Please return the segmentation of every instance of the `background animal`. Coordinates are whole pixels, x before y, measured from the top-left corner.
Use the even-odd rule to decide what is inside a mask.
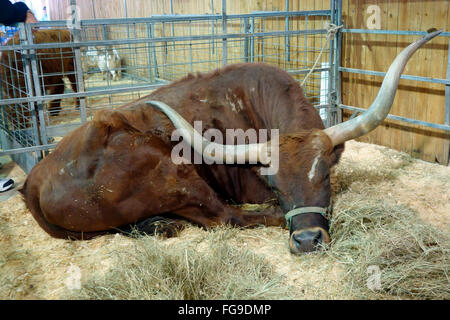
[[[50,94],[63,94],[65,87],[63,77],[66,76],[69,80],[73,91],[78,92],[77,88],[76,79],[74,71],[74,54],[72,48],[51,48],[36,50],[38,70],[40,76],[39,81],[45,86],[41,89],[46,91]],[[0,76],[5,98],[16,98],[25,97],[27,93],[25,84],[23,58],[19,50],[13,51],[2,51],[1,55]],[[34,40],[36,44],[42,43],[63,42],[72,42],[72,37],[70,31],[65,29],[54,29],[50,30],[42,29],[33,32]],[[61,100],[58,99],[50,101],[48,108],[51,115],[57,115],[61,109]],[[7,45],[15,45],[20,44],[19,35],[17,34],[7,42]],[[79,102],[77,98],[77,106],[79,106]]]
[[[89,72],[93,69],[98,68],[98,59],[99,53],[96,47],[92,46],[88,46],[87,48],[82,48],[82,56],[84,68],[85,72],[89,74]]]
[[[121,59],[116,49],[111,47],[102,49],[97,48],[98,54],[97,62],[100,70],[103,76],[103,80],[111,79],[115,81],[121,79]]]

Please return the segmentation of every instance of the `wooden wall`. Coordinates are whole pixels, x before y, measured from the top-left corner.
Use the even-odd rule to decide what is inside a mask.
[[[377,5],[380,9],[380,18],[381,29],[423,31],[433,27],[450,31],[450,0],[343,0],[343,21],[347,28],[367,29],[367,20],[370,15],[367,10],[370,5]],[[448,165],[449,153],[450,135],[444,131],[390,120],[386,120],[384,124],[371,133],[359,140],[382,145],[405,152],[424,160]],[[341,64],[345,67],[379,71],[386,71],[392,61],[399,52],[418,36],[402,36],[351,34],[346,33],[343,39],[343,52]],[[391,114],[442,124],[444,123],[444,85],[405,80],[401,80]],[[406,67],[405,74],[439,78],[446,78],[449,37],[440,37],[425,46],[416,53]],[[342,80],[343,104],[366,108],[371,104],[378,91],[382,77],[343,73]],[[81,19],[125,17],[124,0],[78,0],[81,10]],[[154,14],[170,14],[170,4],[169,0],[127,0],[126,12],[128,17],[145,17]],[[257,10],[285,10],[285,0],[227,0],[227,13],[245,13]],[[174,13],[189,14],[220,13],[222,9],[221,0],[213,0],[214,11],[209,0],[173,0]],[[289,0],[290,10],[329,9],[329,0]],[[50,14],[51,19],[63,19],[67,15],[65,10],[70,0],[49,0]],[[265,30],[281,30],[284,24],[282,20],[266,21],[264,26]],[[284,54],[278,48],[272,39],[274,57]],[[291,21],[298,28],[302,28],[302,20]],[[312,36],[308,41],[308,46],[315,47],[315,40]],[[312,62],[316,53],[310,52],[306,58]],[[350,113],[344,112],[344,120]],[[294,45],[301,42],[294,39]]]
[[[450,31],[450,2],[446,0],[422,0],[418,1],[384,0],[343,0],[343,19],[347,28],[355,28],[366,29],[366,22],[370,14],[366,13],[368,6],[376,4],[381,10],[381,29],[425,31],[433,27]],[[359,140],[382,145],[409,153],[424,160],[448,165],[450,135],[444,131],[416,125],[406,124],[396,121],[385,120],[382,126]],[[385,71],[398,53],[410,43],[418,38],[417,36],[407,36],[344,34],[342,63],[344,67],[381,71]],[[391,113],[396,115],[440,124],[444,124],[445,85],[401,80]],[[446,79],[449,37],[439,37],[420,49],[407,64],[404,74]],[[343,73],[342,81],[343,103],[349,105],[366,108],[375,97],[382,82],[382,77]]]

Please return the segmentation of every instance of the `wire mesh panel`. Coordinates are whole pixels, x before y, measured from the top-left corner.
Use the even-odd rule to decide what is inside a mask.
[[[211,71],[226,64],[250,62],[262,62],[275,65],[285,70],[301,83],[307,77],[303,87],[306,95],[316,107],[328,109],[322,115],[324,120],[329,115],[332,54],[331,45],[327,40],[327,26],[332,20],[331,10],[294,12],[256,12],[248,14],[222,15],[159,15],[148,18],[83,20],[79,30],[68,30],[65,21],[43,22],[25,26],[24,40],[19,47],[10,42],[3,54],[1,81],[4,95],[0,103],[2,107],[2,130],[10,134],[27,134],[28,140],[14,138],[21,142],[13,147],[2,145],[3,153],[27,151],[26,147],[33,147],[37,150],[50,149],[66,134],[93,116],[96,111],[107,108],[116,108],[146,95],[157,88],[192,73]],[[27,69],[21,64],[20,54],[27,50]]]
[[[23,148],[32,148],[39,144],[39,138],[37,121],[34,102],[28,100],[34,93],[31,78],[32,80],[29,58],[29,51],[19,48],[10,50],[2,50],[0,57],[0,97],[4,103],[0,104],[0,140],[2,148],[12,150]],[[13,156],[14,160],[22,162],[24,168],[29,169],[40,159],[39,154],[32,152],[21,156]],[[18,45],[27,43],[23,26],[20,31],[7,41],[6,45]]]

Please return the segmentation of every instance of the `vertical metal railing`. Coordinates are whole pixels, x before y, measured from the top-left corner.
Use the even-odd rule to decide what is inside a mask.
[[[225,65],[227,64],[228,56],[228,40],[226,36],[227,32],[227,22],[226,5],[227,1],[226,0],[222,0],[222,33],[224,36],[222,40],[222,64]]]
[[[445,115],[444,124],[446,125],[450,125],[450,83],[447,83],[445,87]],[[450,39],[449,37],[448,53],[447,64],[446,79],[450,81]]]
[[[290,39],[289,35],[286,35],[285,38],[285,49],[286,61],[290,61],[291,60],[290,55]],[[289,17],[290,16],[286,15],[285,20],[285,30],[286,32],[289,31]],[[285,11],[288,12],[289,12],[289,0],[286,0],[285,3]]]
[[[334,80],[335,88],[334,86],[335,94],[335,98],[334,105],[335,103],[336,116],[335,123],[342,123],[342,109],[338,107],[342,103],[341,82],[341,73],[339,70],[341,61],[342,47],[342,33],[340,28],[336,33],[335,40],[335,46],[333,51],[335,51],[334,64],[334,70],[333,72],[334,76]],[[337,26],[343,25],[342,14],[342,0],[332,0],[336,2],[335,6],[336,24]]]
[[[34,92],[33,91],[33,86],[31,72],[30,61],[29,59],[30,55],[28,50],[21,50],[22,57],[26,57],[23,59],[25,87],[27,88],[27,96],[33,96]],[[35,102],[28,102],[28,108],[31,114],[31,133],[32,137],[31,138],[36,146],[41,144],[39,136],[36,105]],[[25,24],[20,24],[19,28],[19,32],[20,42],[26,45],[28,42],[26,38]]]
[[[28,51],[31,63],[31,78],[33,81],[34,95],[40,99],[43,95],[45,88],[41,88],[41,84],[39,80],[39,72],[36,54],[36,50],[32,49]],[[46,129],[44,113],[44,100],[39,99],[37,102],[37,106],[39,123],[39,127],[40,139],[42,144],[48,144],[49,141]],[[25,28],[25,34],[26,40],[28,44],[33,44],[34,42],[31,25],[26,23]]]
[[[75,77],[76,81],[76,86],[77,92],[85,92],[84,76],[83,74],[81,56],[81,52],[80,47],[75,47],[73,50],[75,59],[74,64]],[[86,97],[81,97],[77,99],[80,110],[80,117],[81,123],[85,123],[87,120]],[[81,27],[77,29],[78,24],[76,22],[72,27],[73,41],[78,44],[81,40]],[[76,0],[71,0],[72,12],[72,17],[75,17],[75,19],[80,19],[75,11],[76,5]]]

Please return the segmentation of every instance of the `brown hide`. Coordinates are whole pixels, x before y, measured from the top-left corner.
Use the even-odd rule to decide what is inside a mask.
[[[74,54],[72,48],[50,48],[36,50],[37,64],[41,89],[49,92],[49,94],[60,94],[64,93],[64,85],[63,76],[67,76],[70,81],[73,92],[77,91],[75,74],[74,73]],[[20,51],[3,51],[1,57],[0,76],[3,81],[2,87],[6,98],[18,98],[25,97],[27,93],[24,74],[23,58]],[[61,29],[53,29],[51,30],[37,30],[33,32],[34,39],[34,43],[71,42],[71,35],[69,30]],[[60,104],[61,100],[50,101],[49,108],[51,115],[57,115],[60,110]],[[19,35],[17,34],[7,42],[7,45],[15,45],[20,44]],[[20,92],[14,89],[14,88],[21,88]],[[44,83],[44,88],[41,87]]]
[[[27,205],[42,228],[54,237],[90,238],[117,227],[137,222],[150,217],[169,213],[206,227],[227,223],[245,226],[260,224],[271,225],[284,225],[283,208],[277,207],[256,212],[247,212],[229,205],[229,203],[261,203],[275,199],[283,207],[289,207],[291,199],[301,202],[315,196],[307,187],[300,187],[301,180],[290,178],[297,170],[300,177],[310,166],[319,146],[329,167],[338,160],[343,145],[335,152],[328,137],[322,133],[323,124],[316,110],[305,98],[297,82],[285,72],[275,67],[260,63],[231,65],[207,74],[192,75],[157,90],[148,96],[115,110],[98,111],[93,119],[62,139],[53,152],[33,168],[22,190]],[[174,127],[165,115],[145,104],[150,100],[158,100],[166,103],[175,109],[190,123],[201,119],[204,129],[215,128],[224,132],[228,128],[280,129],[280,157],[286,159],[287,168],[280,168],[280,175],[272,178],[260,177],[257,165],[175,165],[170,158],[172,147],[177,143],[170,140]],[[298,188],[308,195],[303,199],[297,199],[297,194],[291,190]],[[302,145],[311,147],[301,150]]]

